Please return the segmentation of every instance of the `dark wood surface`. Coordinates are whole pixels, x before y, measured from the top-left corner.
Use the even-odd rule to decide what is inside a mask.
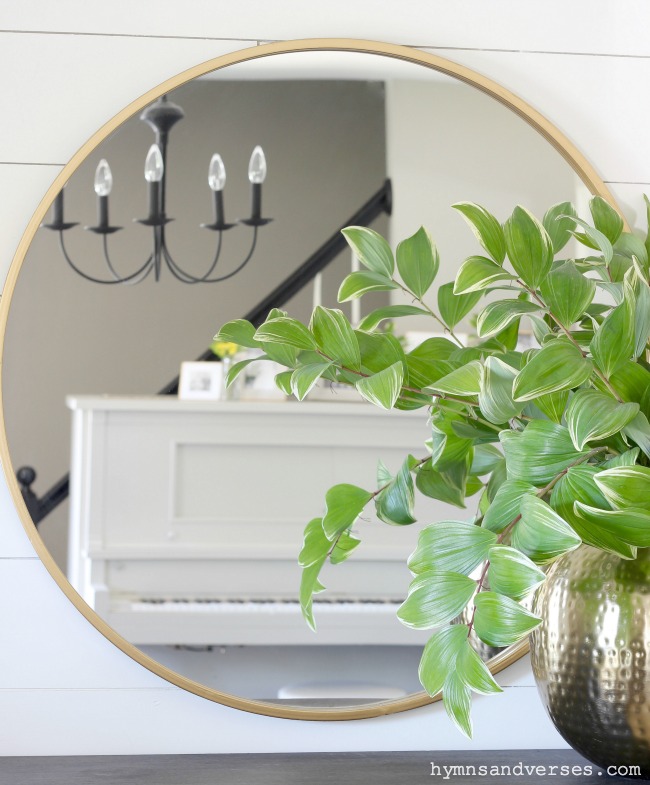
[[[496,785],[583,785],[623,783],[631,780],[608,775],[571,750],[471,751],[449,752],[378,752],[279,754],[172,755],[50,757],[0,757],[0,785],[322,785],[434,785],[438,783]],[[502,768],[510,766],[510,775]],[[485,774],[479,769],[487,766]],[[477,767],[474,772],[466,767]]]

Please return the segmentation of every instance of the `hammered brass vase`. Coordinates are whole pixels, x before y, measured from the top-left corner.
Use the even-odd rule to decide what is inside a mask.
[[[538,688],[551,719],[562,736],[574,749],[599,766],[640,766],[643,777],[650,778],[650,549],[639,550],[637,560],[629,561],[584,545],[563,557],[549,570],[545,584],[538,590],[533,609],[544,620],[531,637],[532,665]]]

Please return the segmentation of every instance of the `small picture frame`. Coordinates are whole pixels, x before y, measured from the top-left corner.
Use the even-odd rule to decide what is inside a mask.
[[[223,366],[221,362],[182,362],[181,365],[178,398],[182,400],[219,400],[223,394]]]

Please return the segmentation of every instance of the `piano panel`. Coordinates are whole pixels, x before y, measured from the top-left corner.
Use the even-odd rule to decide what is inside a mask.
[[[363,543],[346,564],[324,570],[323,579],[328,591],[321,597],[337,601],[327,607],[317,636],[307,629],[296,602],[300,578],[297,558],[306,521],[322,513],[325,491],[336,482],[350,482],[373,490],[378,457],[396,471],[407,454],[423,455],[429,428],[426,411],[387,413],[365,404],[323,403],[263,403],[179,401],[173,398],[120,398],[83,396],[68,399],[73,413],[73,455],[71,481],[70,579],[79,592],[111,625],[135,643],[208,644],[245,643],[416,643],[417,636],[394,619],[395,605],[405,596],[410,577],[404,561],[415,546],[420,526],[391,527],[377,521],[371,513],[355,526]],[[427,499],[418,509],[424,523],[450,516],[445,506]],[[381,604],[363,607],[365,600],[382,600]],[[267,598],[265,607],[254,603]]]

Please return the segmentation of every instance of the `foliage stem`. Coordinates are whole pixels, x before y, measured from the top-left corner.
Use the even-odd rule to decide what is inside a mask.
[[[474,408],[478,408],[478,403],[461,397],[447,394],[440,394],[404,385],[400,388],[406,391],[439,399],[460,403]],[[335,359],[330,357],[322,351],[318,351],[318,354],[327,360],[335,364],[342,370],[348,373],[359,376],[363,378],[369,378],[372,374],[367,374],[337,363]]]
[[[406,294],[418,302],[432,317],[436,321],[443,327],[444,331],[450,335],[460,348],[465,348],[462,342],[454,332],[452,328],[448,327],[439,315],[434,312],[425,302],[397,280],[393,279],[393,282]]]
[[[549,315],[581,353],[585,358],[587,354],[582,348],[571,333],[560,321],[553,313],[539,296],[535,290],[529,287],[521,280],[517,278],[517,282],[546,310]],[[623,403],[623,401],[604,373],[594,365],[594,371],[599,377],[613,396],[619,403]]]
[[[593,449],[586,454],[581,456],[560,472],[545,486],[536,493],[537,498],[543,499],[567,473],[571,468],[586,462],[596,455],[607,451],[607,447],[604,446]],[[502,530],[497,539],[497,543],[502,543],[522,517],[521,512]],[[477,594],[482,591],[489,567],[490,563],[487,559],[477,583]],[[476,611],[476,605],[474,605],[471,617],[468,625],[468,636],[470,635],[473,628],[474,619]],[[475,523],[479,524],[480,518]]]

